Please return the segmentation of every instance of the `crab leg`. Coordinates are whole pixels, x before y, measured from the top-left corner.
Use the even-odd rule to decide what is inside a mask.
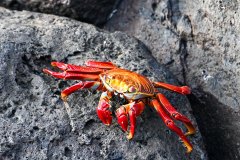
[[[100,99],[97,109],[97,113],[100,120],[106,125],[110,125],[112,122],[112,112],[108,109],[111,108],[110,102],[111,96],[112,98],[112,94],[113,93],[105,91],[107,92],[103,92],[100,98]]]
[[[159,115],[163,120],[167,127],[171,129],[173,131],[177,133],[182,140],[184,144],[187,148],[187,153],[190,153],[191,152],[193,148],[189,141],[188,140],[179,127],[177,127],[173,121],[165,111],[158,101],[157,99],[153,99],[152,101],[151,99],[151,103]]]
[[[129,108],[128,105],[124,105],[120,107],[115,111],[117,112],[115,112],[118,122],[118,123],[125,132],[127,131],[128,125],[128,117],[127,113],[126,108]]]
[[[96,68],[105,69],[112,69],[118,67],[111,62],[106,62],[96,61],[90,60],[85,63],[86,65],[87,66]]]
[[[47,69],[43,69],[43,72],[51,75],[54,77],[62,79],[66,79],[81,80],[88,81],[99,80],[99,78],[98,74],[83,74],[79,73],[65,72],[57,72],[51,71]]]
[[[187,95],[185,94],[190,94],[191,92],[190,88],[187,86],[183,86],[179,87],[174,85],[169,84],[160,82],[153,82],[154,87],[161,88],[159,87],[163,88],[176,92],[182,94]]]
[[[187,127],[188,131],[185,135],[190,135],[195,133],[196,132],[194,127],[190,120],[185,116],[181,114],[178,112],[177,111],[170,103],[164,95],[160,93],[158,93],[157,96],[158,99],[162,105],[173,118],[182,122],[183,122],[186,127]]]
[[[81,82],[83,81],[80,82],[75,84],[65,89],[61,92],[61,97],[63,101],[66,101],[67,100],[67,96],[79,89],[90,88],[88,89],[96,90],[102,88],[101,85],[101,83],[97,81],[91,81]]]
[[[136,118],[138,116],[143,112],[145,106],[143,102],[141,100],[140,102],[132,104],[131,106],[130,104],[130,109],[128,113],[130,118],[130,131],[128,136],[127,137],[128,139],[132,139],[134,135],[135,132]]]
[[[130,121],[130,131],[127,137],[128,139],[132,139],[134,135],[135,131],[136,123],[136,117],[140,115],[144,109],[145,104],[141,101],[140,100],[137,104],[135,101],[128,104],[124,105],[117,109],[116,114],[117,119],[119,124],[124,131],[127,131],[128,123],[128,119],[127,114],[129,115]]]
[[[56,67],[64,71],[69,72],[85,73],[100,73],[104,71],[104,70],[99,68],[95,68],[84,66],[79,66],[70,64],[66,64],[61,62],[51,62],[51,65],[54,67]]]

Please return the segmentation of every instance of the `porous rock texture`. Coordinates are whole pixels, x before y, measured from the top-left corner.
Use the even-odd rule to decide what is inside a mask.
[[[111,16],[112,12],[116,7],[119,3],[119,0],[1,0],[0,2],[0,6],[16,10],[27,10],[32,11],[52,14],[64,16],[73,18],[82,21],[94,24],[99,26],[105,23]]]
[[[189,97],[192,103],[193,112],[197,119],[205,140],[210,159],[240,159],[240,118],[239,120],[240,112],[240,83],[239,79],[240,52],[240,1],[234,0],[231,1],[225,0],[214,1],[210,0],[139,0],[128,1],[124,0],[117,12],[104,28],[113,31],[123,31],[136,37],[147,45],[150,50],[157,61],[165,65],[177,78],[180,83],[189,85],[193,90],[193,95]]]
[[[109,33],[90,25],[66,18],[24,11],[11,11],[0,7],[0,94],[0,138],[0,155],[1,159],[98,159],[164,159],[168,160],[183,159],[207,159],[202,140],[201,135],[197,129],[197,133],[189,138],[194,146],[193,152],[188,156],[185,152],[185,148],[183,147],[176,134],[170,131],[163,123],[160,117],[151,108],[147,107],[141,117],[137,118],[137,127],[135,136],[133,140],[128,141],[125,133],[122,132],[115,119],[110,127],[103,125],[98,118],[96,114],[96,108],[100,96],[100,92],[92,92],[85,90],[76,92],[70,96],[68,100],[69,108],[69,114],[64,107],[64,103],[59,97],[60,91],[77,82],[58,80],[42,73],[42,68],[51,68],[50,61],[59,61],[79,65],[83,65],[86,60],[91,59],[105,61],[111,61],[121,67],[132,70],[147,76],[154,80],[177,84],[170,72],[169,72],[153,58],[147,48],[139,41],[121,32]],[[186,97],[163,89],[162,91],[176,108],[191,119],[196,127],[197,125],[192,115],[189,103]],[[113,101],[115,106],[119,106],[123,101],[115,97]],[[181,123],[177,123],[181,128],[185,128]]]

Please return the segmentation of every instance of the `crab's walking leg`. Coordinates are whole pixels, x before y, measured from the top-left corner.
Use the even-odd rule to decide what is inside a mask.
[[[84,74],[72,72],[57,72],[51,71],[47,69],[43,69],[43,72],[51,75],[54,77],[62,79],[68,79],[77,80],[81,80],[90,81],[99,80],[99,75],[97,74],[86,74],[86,73]]]
[[[116,114],[118,121],[119,125],[121,126],[124,131],[127,131],[128,124],[128,120],[127,115],[128,113],[130,120],[130,131],[127,137],[128,139],[132,139],[134,135],[135,131],[136,123],[136,117],[140,115],[144,109],[145,104],[141,101],[140,101],[136,103],[135,101],[125,105],[121,106],[116,112]]]
[[[151,99],[151,103],[160,116],[163,120],[164,122],[167,126],[169,128],[173,131],[177,133],[182,140],[184,144],[187,148],[187,153],[190,153],[192,150],[192,146],[188,140],[179,127],[177,127],[173,121],[165,111],[163,107],[160,104],[157,99],[153,99],[152,101]]]
[[[165,83],[159,82],[153,82],[154,86],[154,87],[159,88],[159,87],[167,89],[178,93],[186,95],[186,94],[190,94],[191,92],[190,88],[187,86],[182,86],[180,87]]]
[[[100,120],[106,125],[110,125],[112,122],[112,112],[108,109],[111,108],[110,102],[111,96],[112,98],[112,93],[107,91],[105,92],[103,92],[100,99],[97,109],[97,113]]]
[[[90,60],[85,63],[86,65],[86,66],[98,68],[103,69],[112,69],[118,67],[111,62],[106,62],[96,61]]]
[[[163,94],[159,93],[158,92],[157,97],[158,99],[162,105],[173,118],[182,122],[183,122],[186,127],[187,127],[188,131],[185,135],[190,135],[195,133],[196,132],[194,127],[190,120],[185,116],[181,114],[172,106],[168,100]]]
[[[145,106],[143,102],[141,101],[137,102],[139,103],[135,103],[131,105],[130,104],[130,109],[128,113],[130,118],[130,131],[127,137],[128,139],[132,139],[134,135],[135,131],[136,119],[136,117],[140,115],[144,109]]]
[[[82,81],[80,82],[75,84],[65,89],[61,92],[61,99],[62,97],[63,101],[66,101],[67,100],[67,96],[76,91],[77,90],[86,88],[94,90],[101,89],[102,87],[101,83],[97,81],[90,81],[82,82]]]
[[[95,68],[84,66],[79,66],[71,64],[67,64],[60,62],[51,62],[51,65],[54,67],[56,67],[64,71],[69,72],[85,73],[100,73],[104,71],[104,70],[99,68]]]
[[[70,79],[77,80],[92,81],[99,80],[99,74],[105,70],[108,69],[112,69],[117,67],[117,66],[110,62],[89,61],[85,62],[87,66],[79,66],[70,64],[66,64],[61,62],[52,62],[51,65],[58,68],[64,72],[55,72],[47,69],[43,69],[43,72],[51,75],[54,77],[62,79]]]

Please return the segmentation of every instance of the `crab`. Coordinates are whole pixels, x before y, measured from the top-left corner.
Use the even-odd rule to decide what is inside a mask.
[[[159,88],[163,88],[185,95],[190,93],[190,88],[187,86],[175,86],[167,83],[150,81],[148,78],[135,72],[117,67],[116,65],[111,62],[106,62],[89,60],[84,64],[87,66],[79,66],[71,64],[67,64],[60,62],[51,62],[51,65],[63,71],[61,72],[55,72],[47,69],[43,69],[43,72],[57,78],[68,80],[79,80],[81,81],[65,89],[61,93],[61,97],[63,101],[67,102],[67,97],[72,93],[80,89],[89,89],[103,91],[101,95],[99,103],[96,110],[99,118],[105,125],[109,126],[112,122],[112,116],[110,100],[114,94],[126,99],[129,103],[119,107],[115,112],[118,123],[124,131],[128,133],[127,138],[131,140],[134,136],[136,125],[136,119],[143,111],[146,105],[155,109],[167,127],[178,135],[187,149],[187,153],[191,152],[193,148],[192,145],[186,137],[187,136],[195,133],[195,128],[188,118],[180,113],[173,107],[165,96],[156,89]],[[174,120],[177,120],[183,123],[186,127],[188,131],[184,134],[182,130],[175,124]],[[128,119],[130,122],[130,127],[128,127]]]

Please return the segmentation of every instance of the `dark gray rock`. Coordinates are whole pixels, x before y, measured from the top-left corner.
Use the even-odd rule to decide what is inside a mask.
[[[111,31],[123,31],[138,38],[147,45],[158,62],[163,64],[176,75],[178,80],[183,84],[187,84],[193,88],[193,95],[191,98],[194,113],[199,121],[201,131],[205,137],[210,158],[213,159],[240,159],[240,139],[238,135],[240,135],[240,119],[238,118],[240,114],[240,103],[239,99],[240,95],[239,67],[240,61],[240,19],[240,2],[236,0],[229,1],[225,0],[214,1],[210,0],[196,1],[183,0],[179,1],[175,0],[136,0],[134,1],[124,1],[121,5],[116,14],[105,28]]]
[[[0,114],[0,155],[1,159],[169,159],[207,159],[200,133],[188,137],[194,146],[194,150],[190,155],[186,155],[185,149],[179,141],[175,133],[171,132],[163,123],[154,110],[147,107],[142,115],[137,121],[138,125],[134,139],[130,141],[126,140],[126,135],[122,132],[115,119],[112,125],[109,128],[101,123],[96,114],[96,108],[100,95],[97,91],[93,93],[86,90],[77,92],[69,97],[69,114],[67,114],[62,101],[59,96],[62,89],[76,82],[57,80],[42,73],[42,68],[51,68],[50,61],[60,61],[80,65],[84,64],[85,60],[92,59],[106,61],[111,61],[122,67],[141,73],[153,79],[174,84],[178,83],[169,72],[162,66],[157,63],[143,44],[137,40],[121,32],[112,33],[108,33],[98,29],[93,26],[65,18],[55,16],[33,13],[25,11],[22,12],[12,11],[0,8],[0,89],[1,93],[0,98],[1,103]],[[185,96],[163,90],[163,91],[176,108],[191,119],[197,127],[196,123],[192,115],[189,103]],[[114,102],[116,106],[123,101],[115,98]],[[184,128],[183,124],[179,124],[180,128]]]
[[[105,23],[111,16],[111,15],[116,7],[120,1],[121,0],[67,0],[1,0],[0,2],[0,6],[4,6],[4,7],[16,10],[27,10],[32,11],[52,14],[64,16],[73,18],[78,20],[97,25],[101,25]]]

